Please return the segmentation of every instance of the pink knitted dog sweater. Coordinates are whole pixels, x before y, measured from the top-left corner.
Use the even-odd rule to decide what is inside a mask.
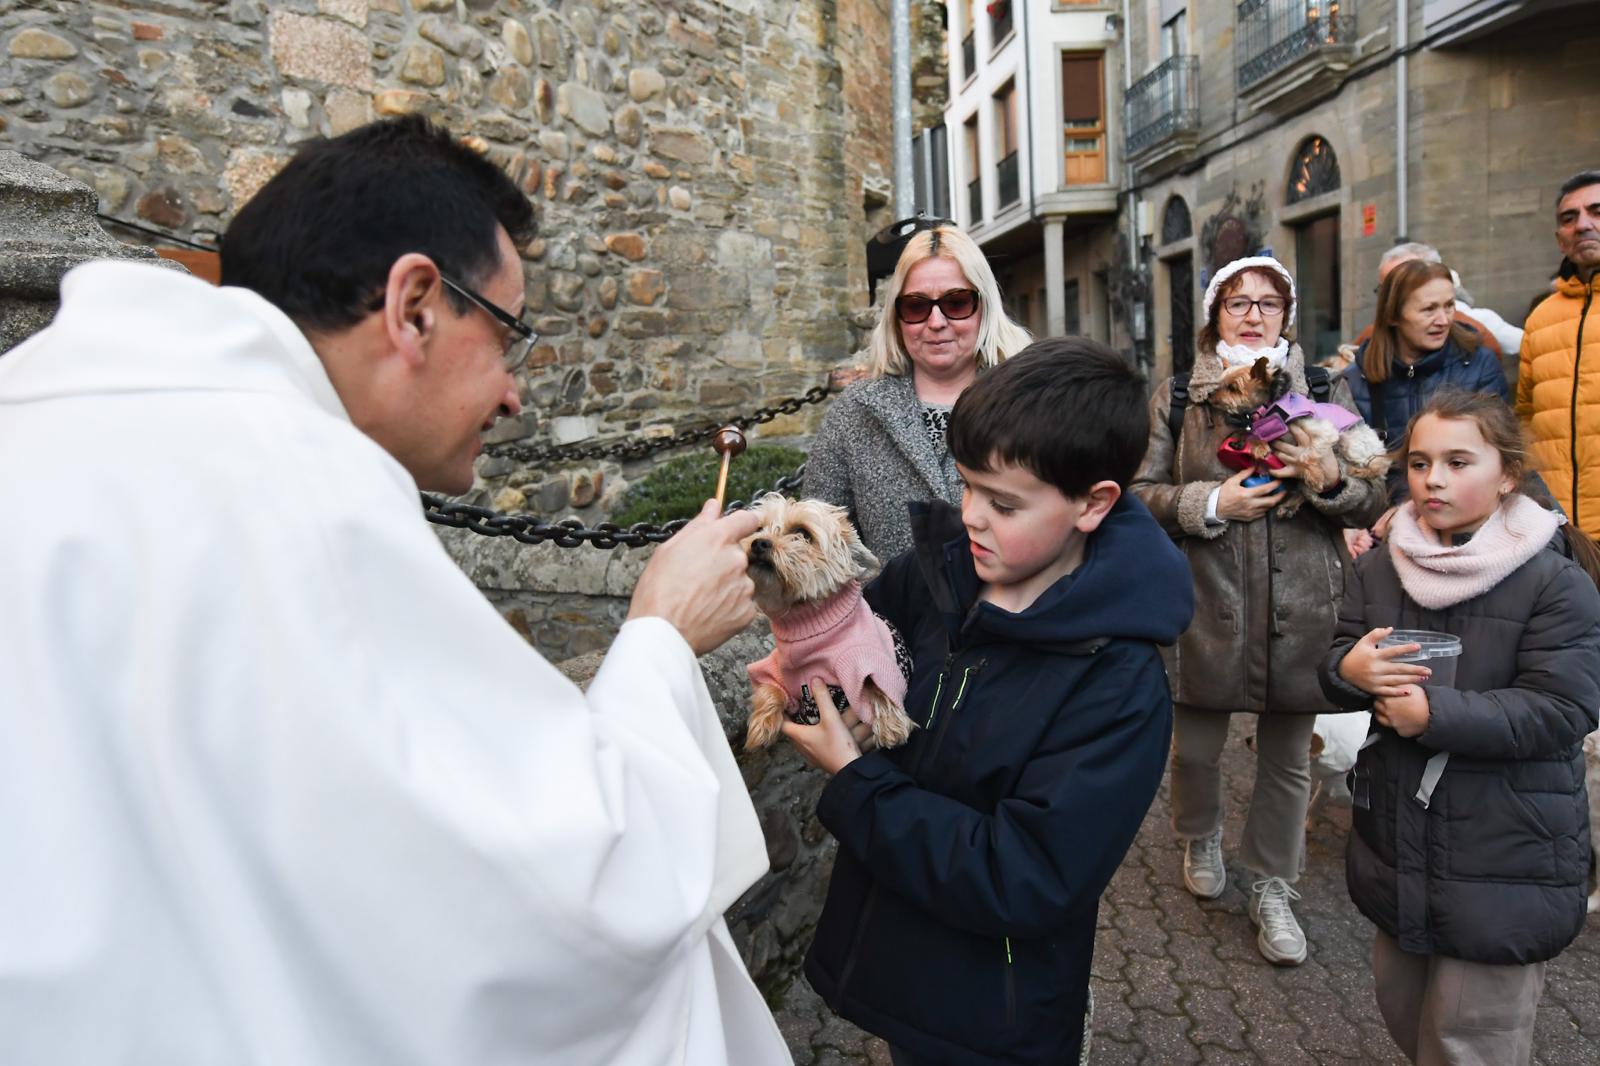
[[[817,677],[842,689],[861,722],[872,723],[872,706],[861,697],[864,684],[869,678],[896,704],[903,705],[907,684],[897,664],[889,627],[871,611],[862,597],[860,583],[852,581],[826,601],[798,606],[770,620],[776,643],[774,653],[746,667],[754,684],[774,683],[786,691],[788,709],[798,708],[801,687]]]

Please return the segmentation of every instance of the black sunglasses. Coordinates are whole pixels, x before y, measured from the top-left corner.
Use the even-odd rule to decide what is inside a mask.
[[[946,292],[935,299],[919,295],[902,295],[895,300],[897,318],[903,323],[916,324],[925,322],[930,316],[936,306],[947,320],[957,321],[969,318],[975,313],[980,305],[980,296],[974,289],[958,288]]]
[[[514,370],[522,365],[539,336],[533,328],[470,288],[440,272],[440,279],[442,283],[487,313],[510,331],[512,338],[504,351],[504,361],[507,368]]]

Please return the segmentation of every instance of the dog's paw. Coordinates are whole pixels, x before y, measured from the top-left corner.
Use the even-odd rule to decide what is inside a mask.
[[[764,684],[756,687],[752,699],[753,709],[747,725],[745,744],[746,750],[753,750],[768,746],[777,738],[783,721],[786,698],[782,689],[774,685]]]
[[[869,681],[864,691],[865,698],[873,705],[872,731],[874,740],[880,748],[892,748],[905,744],[915,724],[900,705],[896,703]]]

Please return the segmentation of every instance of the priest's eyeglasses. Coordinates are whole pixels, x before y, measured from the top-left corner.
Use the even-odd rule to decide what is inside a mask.
[[[1256,301],[1244,296],[1233,296],[1223,301],[1222,306],[1233,317],[1245,317],[1253,305],[1259,308],[1261,315],[1265,318],[1272,318],[1283,314],[1288,303],[1281,297],[1266,297]]]
[[[539,336],[533,328],[470,288],[441,273],[440,278],[442,283],[487,313],[509,331],[508,341],[503,357],[507,370],[515,370],[521,367]]]

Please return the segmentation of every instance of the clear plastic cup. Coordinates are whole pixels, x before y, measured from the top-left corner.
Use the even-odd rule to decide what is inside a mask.
[[[1424,686],[1454,687],[1457,663],[1462,649],[1460,638],[1455,635],[1436,631],[1396,629],[1378,643],[1379,648],[1415,644],[1420,645],[1419,651],[1393,661],[1423,664],[1433,671]]]

